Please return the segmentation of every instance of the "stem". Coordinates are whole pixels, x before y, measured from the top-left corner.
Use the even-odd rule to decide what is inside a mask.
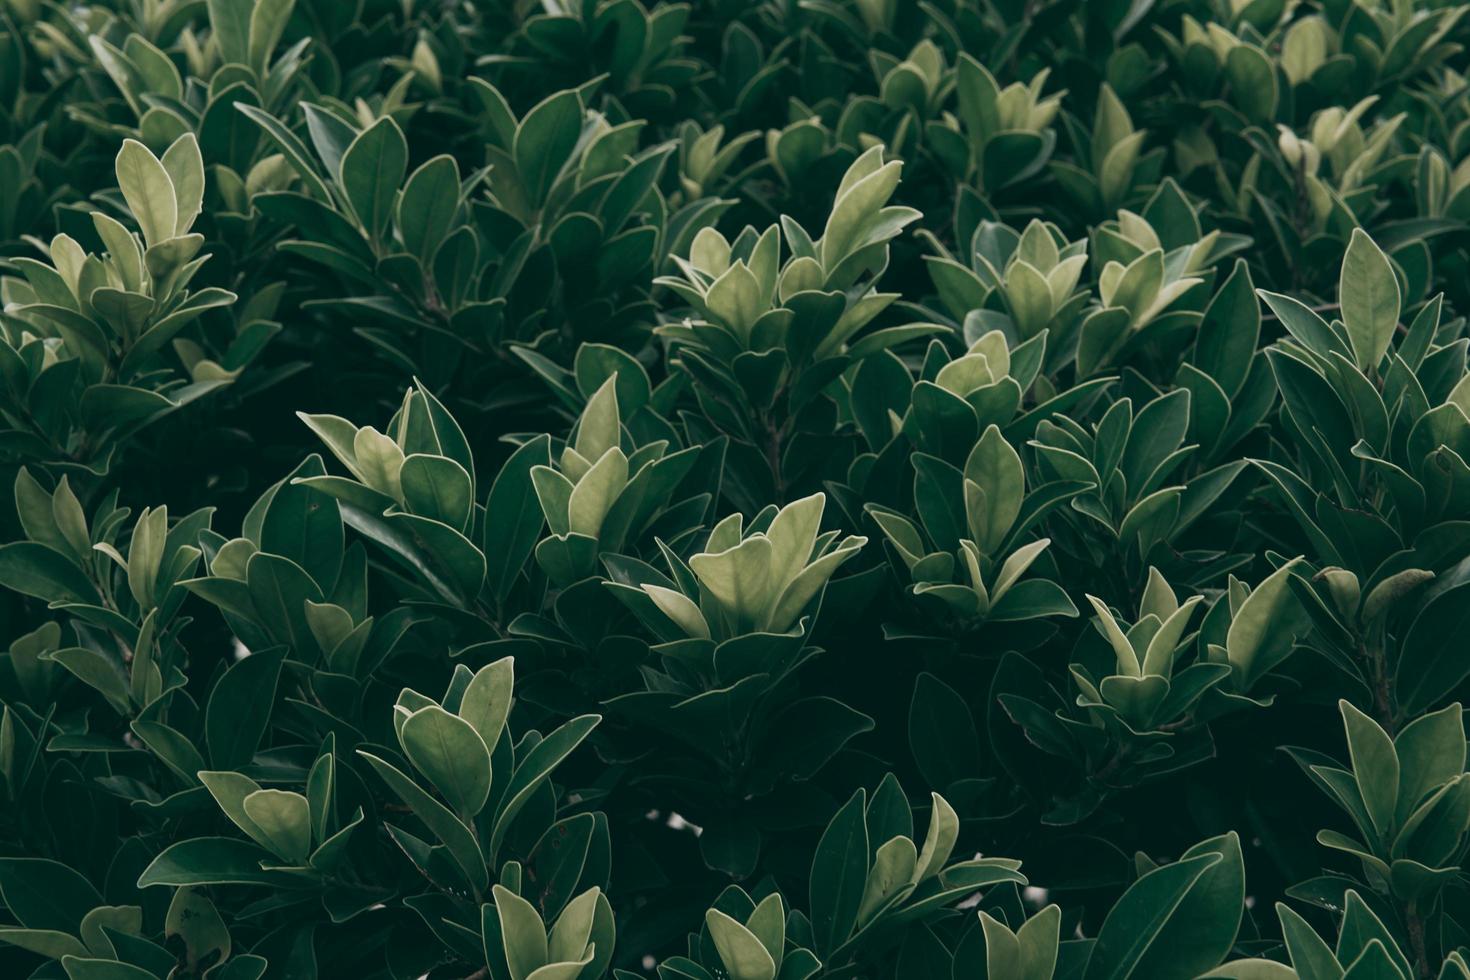
[[[1373,700],[1373,709],[1377,722],[1391,738],[1397,733],[1397,714],[1395,699],[1387,669],[1387,659],[1380,636],[1378,642],[1374,642],[1370,645],[1365,641],[1359,641],[1359,658],[1366,660],[1371,671],[1371,684]]]
[[[777,501],[785,503],[786,489],[781,460],[787,426],[789,422],[778,425],[772,417],[763,413],[762,419],[767,436],[764,451],[765,457],[772,476]]]
[[[1124,743],[1115,751],[1109,760],[1102,768],[1095,771],[1091,774],[1091,781],[1110,789],[1116,788],[1107,781],[1127,764],[1131,746]]]
[[[779,434],[773,429],[768,429],[768,436],[766,448],[766,454],[767,462],[772,474],[778,501],[785,501],[784,482],[781,470],[781,445]]]
[[[1310,202],[1307,194],[1305,160],[1305,154],[1298,161],[1295,174],[1295,207],[1292,217],[1292,223],[1300,238],[1305,238],[1310,217]],[[1283,255],[1284,259],[1291,261],[1291,276],[1293,291],[1299,288],[1301,279],[1300,270],[1297,263],[1291,260],[1291,256]]]
[[[1424,921],[1418,910],[1417,901],[1410,901],[1405,909],[1405,923],[1410,943],[1415,975],[1419,977],[1430,977],[1431,972],[1426,949]]]

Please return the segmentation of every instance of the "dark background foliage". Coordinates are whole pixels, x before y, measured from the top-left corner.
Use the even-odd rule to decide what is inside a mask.
[[[90,980],[158,977],[917,978],[1470,977],[1464,639],[1470,584],[1470,381],[1465,380],[1470,133],[1464,6],[1427,0],[694,0],[394,0],[0,0],[0,483],[15,490],[0,518],[0,974]]]

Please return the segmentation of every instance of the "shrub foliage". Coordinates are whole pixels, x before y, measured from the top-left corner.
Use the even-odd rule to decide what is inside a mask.
[[[0,484],[15,488],[0,524],[0,976],[96,980],[309,978],[1100,980],[1470,980],[1470,777],[1461,700],[1470,680],[1470,261],[1470,17],[1445,0],[78,0],[0,0]]]

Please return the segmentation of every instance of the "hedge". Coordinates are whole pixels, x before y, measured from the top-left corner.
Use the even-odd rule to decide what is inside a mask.
[[[0,976],[81,980],[598,980],[1288,980],[1470,980],[1470,778],[1462,701],[1470,684],[1470,153],[1470,7],[1424,0],[0,0],[0,487],[0,780]]]

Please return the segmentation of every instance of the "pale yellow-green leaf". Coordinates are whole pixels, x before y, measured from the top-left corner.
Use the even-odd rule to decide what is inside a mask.
[[[118,182],[129,208],[142,231],[146,245],[151,246],[174,236],[178,220],[178,204],[174,186],[164,165],[141,142],[126,138],[116,157],[115,168]]]

